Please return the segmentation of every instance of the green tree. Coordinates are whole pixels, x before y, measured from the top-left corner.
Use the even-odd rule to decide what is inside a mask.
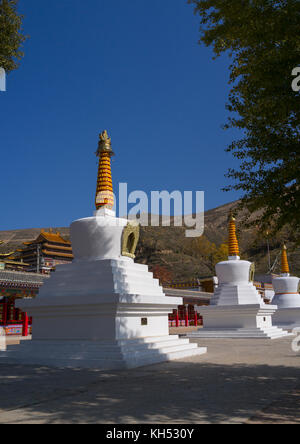
[[[243,197],[242,206],[248,208],[251,214],[257,211],[257,217],[252,220],[252,224],[275,233],[280,231],[284,226],[290,226],[296,241],[300,241],[300,94],[292,89],[292,72],[300,63],[300,0],[187,0],[195,6],[195,13],[200,15],[200,42],[208,46],[212,46],[216,57],[224,53],[229,54],[232,61],[230,67],[230,82],[232,86],[227,105],[227,109],[232,113],[224,128],[237,128],[242,131],[241,139],[234,142],[226,149],[241,161],[239,169],[229,169],[228,176],[233,184],[224,190],[240,190]]]
[[[0,67],[5,69],[7,73],[18,68],[18,64],[17,61],[21,59],[24,55],[21,49],[22,45],[26,38],[22,33],[22,22],[23,16],[17,14],[17,8],[18,0],[0,0]]]

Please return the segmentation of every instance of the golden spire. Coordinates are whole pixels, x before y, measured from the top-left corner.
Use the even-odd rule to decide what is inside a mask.
[[[96,199],[96,209],[104,208],[113,209],[114,205],[114,200],[112,180],[111,169],[111,158],[114,154],[111,147],[111,137],[110,139],[106,130],[100,134],[99,139],[98,149],[96,154],[99,158],[99,164],[97,184]]]
[[[286,245],[284,245],[282,250],[281,265],[281,270],[282,274],[290,274],[289,264],[288,262],[287,253],[287,249]]]
[[[229,250],[229,255],[230,257],[239,256],[240,252],[239,251],[239,246],[236,233],[236,221],[232,213],[230,214],[229,223],[229,240],[228,244]]]

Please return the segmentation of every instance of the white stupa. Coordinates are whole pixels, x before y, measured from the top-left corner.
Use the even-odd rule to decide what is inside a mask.
[[[272,325],[272,316],[277,310],[277,306],[265,304],[253,283],[250,277],[251,267],[251,262],[240,260],[239,253],[239,248],[236,233],[235,219],[231,215],[229,226],[229,260],[216,264],[216,271],[218,279],[218,286],[211,301],[210,307],[198,307],[198,312],[200,312],[204,320],[204,327],[189,335],[189,337],[212,338],[268,338],[273,339],[288,335],[285,331]]]
[[[170,297],[165,296],[158,280],[154,279],[147,266],[134,263],[134,255],[139,236],[139,226],[131,224],[127,219],[116,218],[113,209],[114,202],[111,176],[111,142],[105,130],[100,136],[99,148],[97,153],[100,158],[96,202],[96,216],[75,221],[71,226],[71,238],[75,261],[71,264],[58,266],[56,271],[42,288],[37,299],[20,301],[17,305],[33,317],[33,340],[14,348],[10,347],[7,352],[0,353],[0,357],[9,362],[14,362],[64,367],[81,367],[107,369],[131,368],[206,353],[207,348],[201,348],[185,339],[169,335],[168,314],[182,304],[182,298]]]
[[[291,330],[300,326],[300,296],[298,291],[299,285],[299,278],[291,276],[289,266],[287,255],[287,249],[284,245],[282,253],[281,276],[273,279],[273,285],[275,293],[272,303],[278,305],[278,310],[274,315],[273,320],[274,324],[284,329]]]

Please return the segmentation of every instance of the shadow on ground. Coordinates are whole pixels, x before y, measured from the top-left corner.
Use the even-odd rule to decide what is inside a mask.
[[[281,406],[281,412],[279,416],[273,411],[274,422],[293,422],[300,423],[300,391],[294,391],[299,384],[299,367],[237,364],[224,365],[203,362],[200,357],[197,363],[178,361],[128,371],[112,372],[102,372],[95,370],[52,369],[48,368],[0,365],[0,423],[100,423],[104,424],[133,423],[172,424],[181,423],[233,423],[248,422],[251,417],[254,422],[266,420],[270,417],[267,410]]]

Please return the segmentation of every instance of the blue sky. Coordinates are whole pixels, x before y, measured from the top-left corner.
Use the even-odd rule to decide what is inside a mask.
[[[36,227],[65,226],[74,220],[93,214],[97,167],[96,152],[99,133],[106,128],[110,133],[116,155],[113,165],[113,180],[116,187],[119,182],[127,182],[129,191],[142,190],[149,193],[153,190],[204,190],[207,210],[239,198],[238,193],[224,193],[220,189],[229,182],[224,176],[228,167],[237,166],[237,161],[224,150],[237,134],[221,129],[228,115],[225,106],[228,95],[229,61],[224,57],[213,62],[211,49],[198,45],[199,18],[194,16],[192,7],[183,0],[85,0],[55,0],[47,1],[19,0],[19,10],[25,15],[23,31],[31,36],[25,45],[25,56],[19,69],[8,76],[7,93],[0,93],[1,206],[0,230]]]

